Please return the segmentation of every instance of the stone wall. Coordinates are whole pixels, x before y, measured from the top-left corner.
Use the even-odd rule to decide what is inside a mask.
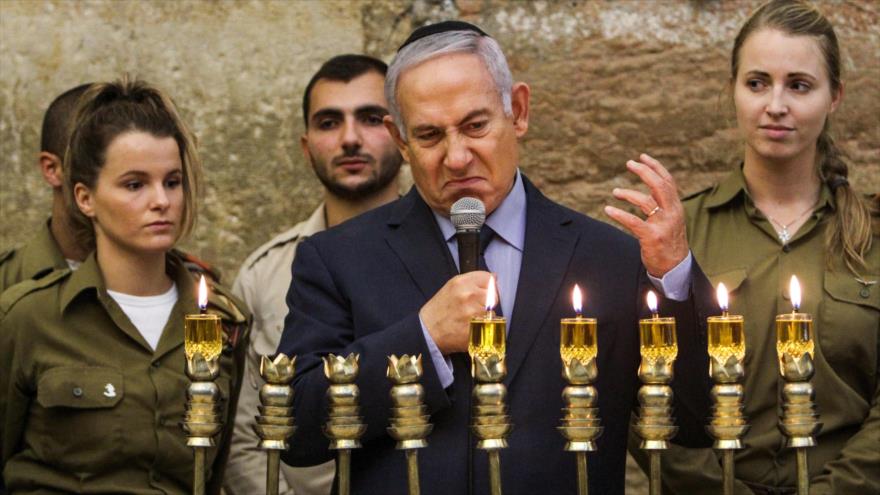
[[[364,52],[389,60],[413,27],[442,19],[459,18],[478,23],[497,38],[508,55],[515,77],[532,85],[531,130],[524,141],[521,167],[552,198],[599,218],[613,187],[634,184],[623,164],[645,150],[661,160],[674,172],[684,193],[704,188],[730,169],[742,154],[726,92],[728,54],[736,30],[757,2],[693,0],[552,1],[474,0],[330,0],[130,1],[0,0],[0,250],[24,241],[46,216],[51,196],[36,167],[41,115],[53,96],[84,81],[112,79],[127,71],[160,85],[171,92],[199,137],[208,182],[198,229],[184,247],[220,266],[229,281],[246,255],[278,231],[306,217],[320,198],[319,186],[295,143],[303,130],[299,104],[306,81],[325,58],[344,52]],[[846,99],[834,122],[840,140],[850,154],[852,182],[868,192],[880,189],[880,4],[867,0],[821,3],[836,26],[845,53]]]
[[[303,129],[299,106],[304,84],[324,59],[341,52],[365,52],[388,60],[413,27],[442,19],[459,18],[478,23],[498,39],[508,55],[516,78],[530,83],[533,94],[530,131],[523,143],[522,168],[549,196],[579,210],[599,217],[612,187],[633,184],[623,162],[645,150],[662,160],[678,177],[683,193],[703,188],[729,169],[741,154],[726,90],[728,52],[736,30],[756,1],[731,2],[662,0],[532,2],[495,0],[255,1],[131,1],[1,0],[0,11],[0,249],[22,242],[46,215],[50,196],[35,166],[42,112],[56,94],[83,81],[111,79],[126,71],[165,87],[180,104],[186,118],[200,137],[208,185],[198,229],[185,247],[218,264],[230,278],[248,253],[278,231],[306,217],[320,197],[319,186],[295,143]],[[867,1],[822,4],[836,25],[845,51],[848,95],[836,119],[837,132],[850,153],[854,182],[867,191],[880,191],[880,33],[878,4]]]

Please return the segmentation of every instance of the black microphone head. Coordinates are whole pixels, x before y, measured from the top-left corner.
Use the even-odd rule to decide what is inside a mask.
[[[450,218],[457,232],[475,231],[479,231],[485,222],[485,207],[482,201],[478,199],[470,197],[463,197],[455,202],[450,209]]]

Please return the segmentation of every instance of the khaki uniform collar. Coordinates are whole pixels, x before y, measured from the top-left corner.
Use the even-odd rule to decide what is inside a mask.
[[[738,198],[741,194],[745,197],[750,198],[747,188],[742,168],[744,167],[742,163],[723,180],[709,193],[704,205],[706,209],[716,208],[727,204]],[[832,193],[826,183],[822,182],[819,200],[816,209],[820,210],[827,206],[832,210],[836,209],[836,204]]]
[[[310,216],[301,226],[301,229],[299,235],[306,237],[308,237],[327,229],[325,208],[325,204],[322,202]]]
[[[51,217],[44,224],[42,228],[38,230],[35,236],[20,250],[22,258],[22,272],[25,279],[31,279],[44,272],[50,271],[53,269],[68,268],[67,263],[60,249],[51,232],[50,227]]]
[[[76,271],[72,273],[68,282],[63,286],[60,299],[60,309],[62,314],[79,294],[90,289],[101,295],[106,294],[106,285],[97,262],[94,250]],[[186,294],[195,294],[196,288],[192,277],[179,258],[169,254],[166,258],[166,271],[176,284],[180,298],[184,304],[184,308],[187,313],[197,313],[198,309],[195,298],[186,297]]]

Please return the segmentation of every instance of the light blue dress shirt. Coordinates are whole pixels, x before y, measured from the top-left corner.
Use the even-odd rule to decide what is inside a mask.
[[[519,169],[517,171],[514,184],[509,193],[498,207],[487,218],[485,223],[495,231],[496,235],[487,247],[484,256],[488,267],[496,277],[501,308],[506,319],[510,321],[515,310],[514,303],[517,290],[525,239],[527,206],[525,190]],[[659,279],[649,275],[651,282],[665,297],[678,301],[686,300],[689,292],[692,257],[690,253],[681,263]],[[443,356],[420,317],[421,328],[441,384],[445,388],[451,385],[454,380],[451,358]],[[458,246],[455,236],[455,228],[450,219],[432,210],[432,212],[455,262],[458,267]]]

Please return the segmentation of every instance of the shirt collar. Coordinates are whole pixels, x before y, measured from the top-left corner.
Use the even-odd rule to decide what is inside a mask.
[[[719,183],[709,195],[705,203],[705,208],[715,208],[729,203],[741,195],[749,196],[743,172],[743,164],[741,163],[723,180]],[[819,201],[816,209],[827,206],[833,210],[837,207],[836,206],[833,195],[826,183],[822,182]]]
[[[106,294],[106,285],[96,258],[96,254],[94,250],[76,271],[71,274],[69,280],[62,289],[60,301],[60,307],[62,314],[77,297],[81,293],[90,289],[94,291],[99,299],[103,298]],[[177,285],[179,294],[196,294],[195,282],[182,261],[170,252],[166,257],[166,271]],[[185,298],[185,308],[188,313],[198,312],[198,306],[194,297]],[[215,296],[214,291],[209,291],[209,304]]]
[[[514,185],[511,190],[498,207],[487,218],[485,224],[492,228],[499,237],[521,252],[524,247],[524,243],[526,220],[526,194],[520,172],[517,168]],[[451,241],[455,235],[455,228],[450,219],[433,210],[431,211],[446,241]]]

